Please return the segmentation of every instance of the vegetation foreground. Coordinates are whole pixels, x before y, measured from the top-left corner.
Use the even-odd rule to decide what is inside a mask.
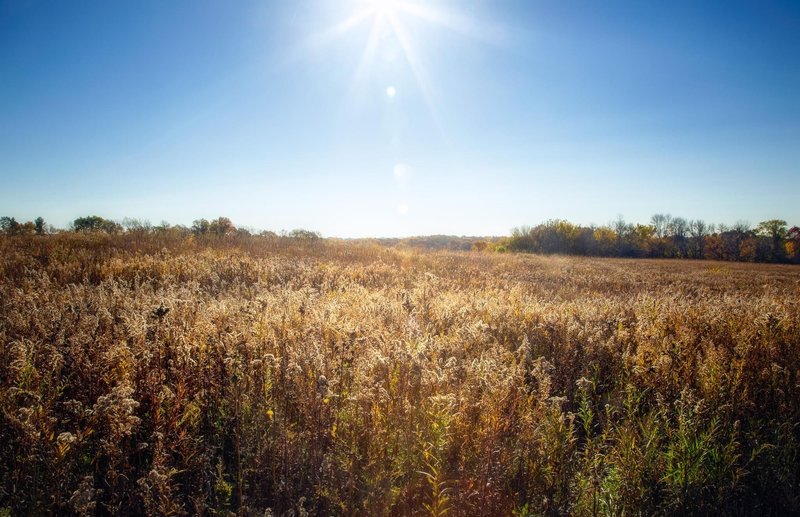
[[[550,257],[469,252],[423,252],[320,240],[67,234],[0,239],[0,514],[291,515],[547,515],[790,514],[800,508],[800,267],[735,263]]]

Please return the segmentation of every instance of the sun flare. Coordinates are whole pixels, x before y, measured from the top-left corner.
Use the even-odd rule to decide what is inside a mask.
[[[399,0],[366,0],[368,4],[374,11],[376,15],[382,16],[386,16],[394,13],[400,4]]]
[[[347,17],[320,35],[325,42],[352,33],[358,28],[365,25],[369,26],[364,46],[353,77],[354,88],[360,90],[362,85],[366,83],[378,57],[386,54],[387,46],[398,50],[408,67],[408,71],[419,92],[422,96],[431,114],[441,128],[434,104],[433,89],[424,65],[423,57],[420,49],[424,47],[423,34],[415,29],[418,25],[406,23],[416,19],[437,28],[460,30],[471,23],[465,23],[466,18],[438,7],[435,2],[422,2],[418,0],[351,0]],[[396,91],[395,87],[389,87],[384,90],[389,101],[394,98]]]

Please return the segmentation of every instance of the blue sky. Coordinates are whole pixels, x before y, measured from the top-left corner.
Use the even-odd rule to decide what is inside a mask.
[[[512,0],[288,0],[277,2],[185,0],[147,2],[0,0],[0,214],[27,220],[40,215],[57,227],[88,213],[121,220],[124,216],[183,224],[224,214],[240,225],[275,230],[304,227],[331,236],[397,236],[427,234],[504,235],[514,226],[562,217],[581,224],[604,224],[619,217],[645,223],[656,211],[726,223],[781,218],[800,225],[800,2],[601,2]],[[362,13],[359,23],[344,23]]]

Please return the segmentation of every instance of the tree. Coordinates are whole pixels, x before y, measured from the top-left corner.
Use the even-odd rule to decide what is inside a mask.
[[[289,232],[288,236],[295,239],[304,240],[317,240],[321,238],[321,235],[317,232],[301,229],[295,229]]]
[[[531,235],[532,229],[526,225],[512,229],[512,234],[508,244],[509,249],[516,251],[534,251]]]
[[[783,242],[787,234],[787,222],[783,220],[775,219],[760,222],[757,227],[757,234],[770,238],[771,250],[771,260],[776,261],[781,261],[785,259],[785,249]]]
[[[691,253],[694,258],[701,259],[704,257],[705,247],[705,242],[706,238],[712,231],[704,221],[697,219],[699,220],[691,220],[688,224],[688,229],[691,240]]]
[[[685,257],[687,253],[686,237],[689,227],[687,220],[681,217],[675,217],[670,221],[669,228],[669,232],[672,237],[675,248],[677,251],[677,256],[681,257]]]
[[[478,241],[473,241],[471,244],[471,249],[474,251],[481,251],[481,252],[486,250],[488,246],[487,242],[483,240],[476,240]]]
[[[209,233],[210,223],[205,219],[198,219],[193,222],[191,229],[192,232],[197,235],[203,235]]]
[[[602,256],[608,256],[613,255],[616,242],[616,234],[613,229],[606,226],[597,228],[593,232],[593,238],[596,244],[597,253]]]
[[[7,235],[17,235],[20,231],[20,224],[12,217],[5,216],[0,218],[0,229]]]
[[[565,220],[556,220],[551,222],[555,238],[557,252],[562,253],[574,253],[577,249],[578,239],[580,235],[580,227]]]
[[[751,232],[751,227],[749,221],[739,220],[733,225],[732,230],[739,233],[743,234],[747,234]]]
[[[125,217],[122,221],[122,225],[127,232],[144,233],[149,233],[152,229],[151,223],[147,220],[140,220],[138,219]]]
[[[757,240],[751,237],[748,237],[741,241],[739,246],[738,259],[742,261],[751,262],[755,262],[758,257],[758,251]]]
[[[672,218],[670,214],[654,214],[651,218],[651,224],[654,228],[655,236],[660,239],[666,236],[669,227],[671,222]]]
[[[632,225],[626,223],[622,215],[619,215],[616,221],[612,225],[613,228],[618,238],[619,239],[623,238],[631,231]]]
[[[654,232],[654,227],[651,225],[636,224],[632,230],[629,239],[631,243],[633,255],[638,256],[647,256],[651,254],[650,244],[652,243]]]
[[[209,225],[209,230],[210,232],[220,236],[230,235],[236,232],[236,228],[230,219],[226,217],[219,217],[216,219],[211,221]]]
[[[626,223],[622,215],[619,215],[616,221],[611,224],[617,236],[617,254],[621,256],[630,256],[633,250],[629,238],[634,231],[634,227],[632,224]]]
[[[41,217],[37,217],[34,221],[35,229],[35,233],[38,235],[43,235],[46,233],[46,229],[45,220],[40,216]]]
[[[786,250],[789,257],[796,261],[800,260],[800,227],[794,226],[788,230],[786,238],[787,239],[786,246]]]
[[[735,260],[746,259],[749,257],[752,246],[745,247],[747,251],[745,258],[741,256],[741,243],[752,235],[749,224],[744,221],[739,221],[731,227],[721,224],[719,226],[719,236],[721,240],[721,244],[719,252],[720,256],[718,258],[724,260]]]
[[[74,220],[72,224],[72,229],[77,232],[103,232],[112,234],[117,233],[122,229],[121,225],[113,221],[105,219],[99,216],[94,215],[92,216],[80,217]]]
[[[18,235],[31,235],[35,233],[36,229],[35,223],[31,221],[26,221],[28,222],[23,223],[19,226]]]
[[[565,220],[555,219],[536,226],[528,231],[528,235],[530,242],[531,250],[543,253],[574,253],[580,232],[580,228]]]

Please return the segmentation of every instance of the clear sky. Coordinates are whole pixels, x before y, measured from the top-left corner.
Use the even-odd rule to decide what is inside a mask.
[[[397,236],[426,234],[505,235],[513,227],[559,217],[583,224],[604,224],[622,215],[627,221],[646,222],[655,211],[725,223],[781,218],[800,226],[800,1],[727,1],[347,0],[226,1],[222,0],[94,1],[0,0],[0,214],[28,220],[40,215],[57,227],[86,214],[191,224],[193,218],[227,216],[240,225],[272,230],[308,228],[329,236]]]

